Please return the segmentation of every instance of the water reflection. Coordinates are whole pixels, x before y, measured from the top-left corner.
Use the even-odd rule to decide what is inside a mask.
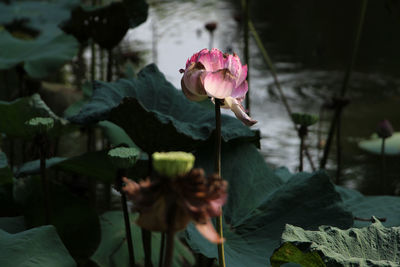
[[[324,1],[312,0],[290,1],[274,1],[252,0],[251,16],[257,29],[278,69],[279,77],[293,111],[300,112],[319,113],[321,105],[340,89],[349,55],[355,22],[358,15],[358,1]],[[397,114],[399,96],[400,82],[397,78],[400,68],[400,53],[399,22],[389,12],[382,1],[370,1],[368,8],[360,50],[355,71],[350,82],[349,95],[352,104],[343,113],[343,142],[344,184],[370,194],[379,194],[379,158],[366,154],[358,149],[356,141],[369,136],[375,129],[377,123],[384,118],[390,119],[395,129],[400,129],[400,118]],[[155,61],[168,79],[179,89],[181,76],[178,71],[192,54],[209,45],[209,35],[204,26],[206,22],[215,21],[219,24],[214,34],[214,46],[224,51],[231,50],[241,55],[242,44],[239,24],[234,19],[234,15],[239,13],[237,1],[205,1],[201,0],[185,1],[151,1],[150,17],[145,24],[129,32],[128,38],[133,49],[145,52],[145,64]],[[299,140],[275,90],[272,78],[254,42],[250,42],[251,60],[251,82],[252,116],[260,122],[255,126],[262,131],[261,151],[268,163],[274,166],[286,166],[292,171],[296,171],[298,164],[298,152]],[[313,127],[309,136],[308,143],[313,160],[317,163],[318,155],[316,136],[317,127]],[[395,184],[400,168],[396,158],[388,159],[387,167],[391,181]],[[327,112],[321,123],[322,132],[326,133],[331,113]],[[334,148],[328,163],[328,169],[334,170],[335,165]],[[306,163],[305,170],[311,170]]]

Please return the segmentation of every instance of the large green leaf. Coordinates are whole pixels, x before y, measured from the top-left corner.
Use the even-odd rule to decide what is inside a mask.
[[[123,217],[123,213],[119,211],[105,212],[101,217],[102,240],[98,249],[91,259],[100,267],[124,267],[129,265],[129,261],[124,222]],[[132,237],[134,248],[135,258],[137,262],[143,264],[144,257],[141,234],[141,229],[134,222],[138,216],[130,214]],[[177,267],[184,266],[183,263],[187,262],[193,265],[194,263],[194,258],[190,251],[176,238],[174,254],[173,266]],[[152,232],[152,261],[154,266],[158,266],[161,235],[158,233]]]
[[[0,101],[0,132],[4,133],[8,136],[13,137],[18,137],[26,139],[30,139],[34,137],[34,133],[32,131],[28,131],[25,123],[26,121],[35,117],[50,117],[54,119],[54,127],[50,130],[49,135],[54,137],[58,136],[67,131],[71,130],[76,126],[73,126],[63,119],[54,114],[46,104],[44,103],[39,94],[35,94],[28,97],[20,98],[12,102]]]
[[[269,169],[258,151],[250,144],[231,144],[223,147],[222,154],[222,177],[229,182],[229,192],[228,201],[224,208],[225,226],[224,224],[225,250],[227,266],[235,267],[244,266],[265,266],[274,249],[279,246],[281,233],[287,223],[298,225],[307,229],[316,229],[321,225],[329,224],[343,228],[349,228],[353,223],[352,214],[345,209],[340,198],[329,178],[324,172],[317,172],[313,174],[301,173],[293,176],[289,181],[285,183]],[[211,258],[217,257],[217,247],[206,241],[191,224],[187,229],[187,241],[193,249]],[[205,167],[208,172],[212,172],[212,146],[199,151],[196,155],[196,165]]]
[[[111,122],[107,121],[101,121],[97,124],[102,128],[104,135],[105,135],[112,146],[126,145],[130,147],[134,147],[137,148],[137,147],[132,140],[121,127]]]
[[[4,153],[0,151],[0,185],[13,183],[12,182],[12,180],[13,174],[11,170],[8,165],[7,157],[6,157],[5,153]]]
[[[169,83],[155,65],[149,65],[140,72],[137,78],[129,80],[123,79],[112,83],[98,82],[91,101],[83,107],[82,111],[77,115],[69,118],[71,121],[82,124],[88,124],[103,120],[108,120],[122,127],[125,131],[140,148],[149,153],[157,151],[180,150],[190,151],[202,144],[202,142],[210,138],[215,128],[214,112],[186,99],[184,95]],[[228,116],[222,116],[222,137],[225,142],[240,139],[255,139],[255,134],[235,118]]]
[[[339,267],[349,267],[354,266],[365,267],[369,266],[392,267],[400,267],[400,227],[385,228],[377,219],[374,223],[367,227],[359,229],[355,228],[344,230],[335,227],[327,226],[321,226],[318,231],[308,231],[296,226],[287,225],[282,235],[282,246],[274,252],[271,258],[271,263],[273,267],[277,267],[287,262],[292,262],[299,263],[307,267],[328,267],[332,266]]]
[[[54,28],[43,33],[33,40],[24,40],[15,38],[8,32],[4,30],[0,30],[0,69],[8,69],[22,63],[25,70],[31,78],[43,78],[61,67],[65,63],[76,55],[78,50],[78,43],[74,37],[67,35],[60,30]]]
[[[9,4],[0,3],[0,25],[9,25],[13,23],[19,23],[21,27],[28,28],[39,31],[43,31],[52,26],[57,25],[70,17],[70,10],[74,7],[79,4],[79,0],[65,0],[43,1],[18,1],[14,0]]]
[[[60,185],[49,183],[48,197],[49,201],[50,219],[50,223],[55,226],[63,242],[73,257],[79,261],[84,261],[93,254],[97,248],[100,241],[100,226],[99,219],[94,209],[93,210],[87,202],[73,195],[65,188]],[[17,180],[14,186],[14,197],[18,203],[22,206],[26,222],[27,227],[34,227],[42,225],[45,223],[43,196],[39,177],[31,177]]]
[[[125,35],[129,28],[133,28],[147,20],[148,6],[145,0],[122,0],[124,1],[110,3],[109,5],[98,7],[77,7],[72,11],[71,18],[62,25],[64,31],[73,35],[82,43],[86,42],[88,39],[92,39],[102,47],[107,49],[111,49],[119,43]]]
[[[64,246],[59,237],[56,230],[53,226],[44,226],[14,234],[8,233],[0,229],[0,247],[2,248],[0,251],[0,266],[6,266],[43,267],[51,267],[55,266],[64,267],[72,267],[77,265]]]
[[[361,141],[358,144],[359,147],[365,151],[370,152],[370,153],[379,155],[381,154],[382,138],[380,138],[375,134],[373,135],[372,135],[370,139]],[[400,132],[395,132],[392,136],[386,139],[385,144],[385,155],[400,155]]]

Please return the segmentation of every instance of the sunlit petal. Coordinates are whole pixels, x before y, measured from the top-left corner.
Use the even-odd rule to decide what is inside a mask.
[[[247,81],[244,80],[243,82],[232,91],[231,97],[235,98],[239,98],[240,99],[244,98],[248,90],[248,85]]]
[[[227,69],[223,69],[215,72],[208,73],[204,76],[203,83],[204,88],[208,95],[215,98],[219,99],[223,99],[231,95],[232,92],[235,86],[235,79],[232,75]]]
[[[203,223],[197,223],[195,224],[196,228],[205,238],[211,242],[216,244],[223,243],[224,241],[224,239],[220,237],[214,228],[214,227],[212,224],[210,219],[208,219],[206,223],[202,224]]]
[[[225,105],[231,109],[234,113],[237,118],[242,121],[245,125],[250,126],[251,126],[258,122],[257,121],[248,116],[244,108],[241,104],[237,99],[230,97],[228,97],[224,99]]]
[[[217,49],[213,49],[207,53],[203,53],[198,57],[198,61],[202,63],[204,66],[206,71],[209,71],[214,72],[220,70],[224,68],[224,56],[222,52]]]

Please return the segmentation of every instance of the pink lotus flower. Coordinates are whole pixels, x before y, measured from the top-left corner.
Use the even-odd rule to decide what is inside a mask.
[[[182,91],[189,100],[194,101],[201,101],[210,97],[214,100],[219,99],[223,100],[222,108],[228,108],[232,110],[238,119],[248,126],[254,125],[257,121],[249,117],[241,103],[243,101],[248,90],[248,85],[246,80],[247,72],[247,65],[242,66],[240,59],[236,54],[231,55],[223,53],[217,49],[207,50],[209,49],[203,49],[187,60],[185,70],[181,69],[180,72],[184,74],[181,81]]]

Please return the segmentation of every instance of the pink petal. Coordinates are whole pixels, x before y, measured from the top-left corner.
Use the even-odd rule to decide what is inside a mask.
[[[202,63],[207,71],[211,71],[214,72],[224,68],[224,57],[223,53],[219,50],[214,48],[215,49],[213,49],[207,53],[203,53],[198,57],[198,61]]]
[[[181,81],[182,90],[186,97],[191,100],[194,101],[200,101],[206,99],[207,97],[206,91],[205,91],[201,81],[201,77],[205,71],[204,66],[200,63],[199,62],[195,63],[191,62],[189,66],[185,71],[184,75]]]
[[[239,57],[235,54],[233,55],[225,55],[226,57],[224,64],[224,68],[227,68],[235,77],[237,79],[239,78],[240,74],[242,71],[242,66]]]
[[[204,54],[208,54],[209,53],[208,49],[205,48],[203,49],[197,53],[193,54],[191,58],[187,60],[186,64],[186,68],[188,68],[189,64],[194,62],[195,63],[199,61],[199,57]]]
[[[240,85],[246,80],[248,68],[247,65],[245,65],[241,67],[241,70],[237,81],[237,85]]]
[[[224,99],[225,106],[229,107],[234,113],[237,118],[242,121],[245,125],[250,126],[251,126],[258,122],[257,121],[248,116],[240,102],[236,99],[231,97],[228,97]]]
[[[218,71],[205,74],[203,80],[203,85],[205,90],[209,96],[219,99],[223,99],[230,96],[235,86],[235,77],[227,69],[223,69]]]
[[[219,236],[219,235],[214,228],[214,227],[212,224],[210,219],[209,218],[205,224],[195,223],[196,228],[205,238],[211,242],[216,244],[223,243],[224,241],[224,239]]]
[[[243,81],[241,84],[232,91],[231,97],[236,98],[243,99],[245,96],[248,90],[248,85],[247,81]]]

